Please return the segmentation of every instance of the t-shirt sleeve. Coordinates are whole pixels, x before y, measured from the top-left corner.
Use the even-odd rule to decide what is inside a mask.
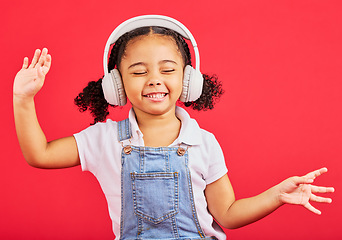
[[[96,174],[101,163],[102,156],[106,151],[105,149],[108,144],[106,141],[108,134],[111,134],[113,127],[115,127],[115,122],[108,121],[105,123],[98,123],[94,125],[89,127],[82,131],[78,133],[74,134],[76,140],[82,171],[88,171],[96,175]]]
[[[207,137],[209,138],[207,144],[206,142],[207,147],[209,163],[208,164],[208,171],[207,176],[205,180],[206,184],[209,184],[219,179],[227,173],[228,171],[223,153],[221,147],[213,134],[211,134]]]
[[[76,141],[79,155],[82,171],[89,171],[94,173],[95,175],[97,168],[97,163],[94,161],[90,160],[95,158],[93,156],[92,158],[93,152],[91,149],[94,148],[94,143],[93,139],[96,137],[92,137],[96,132],[96,128],[95,126],[91,126],[82,131],[78,133],[74,134]]]

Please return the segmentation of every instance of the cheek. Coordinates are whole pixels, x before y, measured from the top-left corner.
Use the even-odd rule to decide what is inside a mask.
[[[141,81],[136,81],[132,79],[128,79],[124,78],[123,83],[124,89],[127,96],[130,100],[134,98],[137,98],[141,96],[142,95],[142,91],[144,87],[144,83]]]
[[[181,73],[178,77],[178,79],[179,79],[175,85],[176,88],[178,88],[178,90],[181,94],[183,87],[183,79],[184,75],[182,74]]]
[[[125,91],[127,96],[131,96],[137,93],[138,89],[138,86],[136,84],[132,84],[132,82],[128,81],[124,82],[123,81],[124,89]]]

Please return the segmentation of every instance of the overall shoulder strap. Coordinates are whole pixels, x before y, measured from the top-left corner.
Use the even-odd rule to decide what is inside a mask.
[[[126,140],[131,138],[131,128],[130,123],[128,118],[124,120],[118,122],[118,137],[119,141],[121,141]]]

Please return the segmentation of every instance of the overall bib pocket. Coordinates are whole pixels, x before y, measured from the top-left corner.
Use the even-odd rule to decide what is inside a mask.
[[[136,215],[142,218],[155,224],[157,224],[177,214],[178,212],[179,197],[178,174],[177,172],[166,173],[164,172],[140,173],[133,172],[131,175],[133,195],[134,207],[134,211]]]

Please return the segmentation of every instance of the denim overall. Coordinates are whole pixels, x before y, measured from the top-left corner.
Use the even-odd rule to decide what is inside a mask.
[[[199,224],[196,212],[192,189],[191,177],[188,165],[188,152],[183,149],[175,147],[140,147],[125,145],[122,151],[121,190],[121,220],[120,239],[166,239],[170,240],[175,239],[217,239],[215,238],[206,238]],[[120,142],[131,138],[130,120],[126,119],[118,123],[118,137]]]

